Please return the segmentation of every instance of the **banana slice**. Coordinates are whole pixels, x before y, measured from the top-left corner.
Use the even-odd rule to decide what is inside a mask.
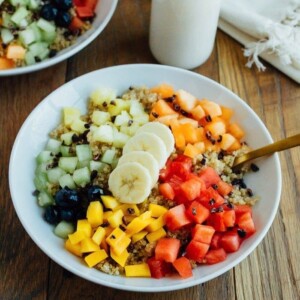
[[[153,133],[146,132],[142,132],[142,133],[134,135],[133,137],[128,140],[123,149],[123,155],[129,152],[136,151],[144,151],[148,152],[153,155],[153,156],[156,160],[158,163],[159,168],[162,168],[165,164],[166,161],[168,157],[168,155],[165,144],[164,143],[158,136]]]
[[[149,122],[144,125],[138,129],[137,134],[144,132],[154,133],[156,135],[160,138],[161,138],[165,145],[167,150],[168,156],[173,152],[175,142],[174,137],[169,127],[161,123],[157,122]]]
[[[112,193],[120,202],[124,203],[137,204],[143,202],[150,194],[152,186],[152,180],[148,170],[143,166],[136,162],[128,162],[120,165],[115,168],[110,175],[108,182],[109,188]]]
[[[149,153],[144,151],[131,151],[121,156],[118,162],[118,163],[117,167],[125,163],[131,162],[135,162],[139,163],[143,166],[148,170],[152,180],[152,184],[151,187],[153,187],[156,183],[158,179],[159,173],[159,167],[157,162],[153,156]]]

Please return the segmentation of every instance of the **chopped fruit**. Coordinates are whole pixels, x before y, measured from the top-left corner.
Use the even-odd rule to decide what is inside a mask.
[[[203,243],[193,239],[188,245],[186,249],[186,257],[200,263],[202,262],[209,248],[209,245],[205,243]]]
[[[196,98],[196,97],[184,90],[181,89],[176,92],[176,100],[178,104],[183,111],[190,112],[193,110],[198,102],[198,101]]]
[[[192,231],[192,239],[193,239],[200,242],[205,243],[210,245],[211,243],[212,238],[215,232],[215,230],[213,227],[205,225],[197,224],[196,225]]]
[[[234,136],[228,133],[226,133],[222,135],[222,139],[220,145],[221,149],[223,150],[227,150],[235,143],[236,139]]]
[[[224,249],[222,248],[218,248],[220,249],[213,249],[209,250],[205,256],[205,259],[204,259],[207,264],[215,264],[224,261],[226,259],[227,255]]]
[[[149,267],[147,263],[141,263],[143,264],[130,265],[126,265],[125,268],[125,276],[128,277],[151,277],[151,273]]]
[[[231,123],[228,128],[228,132],[232,134],[237,140],[238,138],[238,140],[243,138],[245,134],[243,130],[241,128],[237,123]]]
[[[162,98],[168,98],[173,96],[174,95],[174,91],[173,87],[167,84],[161,84],[157,86],[153,86],[155,87],[151,88],[151,92],[159,94]]]
[[[185,206],[182,204],[179,205],[174,207],[170,209],[169,210],[165,215],[166,225],[169,230],[173,231],[178,229],[182,227],[191,223],[191,221],[186,215],[185,210]]]
[[[94,252],[86,256],[85,256],[84,260],[85,260],[89,267],[94,267],[94,266],[102,261],[108,257],[107,252],[106,254],[105,250],[101,249],[102,250],[96,251]]]
[[[173,262],[173,265],[179,274],[182,278],[187,278],[192,277],[193,273],[192,274],[192,269],[190,261],[185,257],[183,256],[177,259]]]
[[[180,246],[180,240],[179,240],[175,238],[163,238],[158,241],[158,242],[155,248],[155,258],[163,260],[167,262],[174,262],[176,259],[178,255]]]
[[[223,115],[222,114],[221,106],[214,102],[206,100],[201,100],[199,103],[205,112],[207,116],[208,115],[212,118]]]

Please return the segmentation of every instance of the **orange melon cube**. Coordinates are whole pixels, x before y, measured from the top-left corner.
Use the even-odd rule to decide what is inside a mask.
[[[166,98],[171,97],[174,95],[174,90],[172,86],[168,84],[164,83],[159,85],[158,85],[151,88],[151,92],[159,94],[162,98]]]
[[[164,116],[163,116],[156,118],[156,122],[157,121],[164,124],[168,126],[170,126],[171,122],[173,119],[177,119],[179,115],[178,113],[174,113],[176,114],[172,114]],[[151,120],[151,115],[150,118]]]
[[[201,153],[201,152],[198,147],[196,147],[193,145],[189,143],[186,146],[186,147],[184,151],[184,155],[185,155],[191,158],[194,158]]]
[[[201,105],[197,105],[194,109],[191,110],[191,113],[194,119],[199,121],[201,119],[204,117],[205,117],[205,112],[202,107]]]
[[[216,152],[220,151],[220,144],[218,143],[212,144],[210,141],[206,139],[206,140],[203,141],[205,146],[205,151],[216,151]]]
[[[204,99],[205,100],[201,100],[199,103],[207,115],[210,115],[211,118],[215,117],[220,116],[222,115],[222,111],[220,105],[212,101],[211,101]]]
[[[194,148],[195,146],[199,151],[200,155],[201,154],[205,152],[205,143],[201,141],[202,142],[198,142],[194,144]]]
[[[234,140],[236,141],[226,150],[229,151],[235,151],[241,148],[241,144],[238,140]]]
[[[180,126],[185,139],[186,143],[191,143],[193,144],[197,142],[198,140],[197,131],[195,127],[190,123],[184,123],[186,124],[181,124]]]
[[[153,109],[155,113],[159,116],[163,116],[172,114],[176,114],[176,111],[171,108],[167,102],[161,99],[154,104]]]
[[[228,132],[232,134],[233,136],[239,140],[243,138],[245,134],[243,130],[241,128],[237,123],[231,123],[228,128]]]
[[[6,55],[8,59],[24,59],[26,53],[26,49],[19,45],[9,45],[7,48],[7,53]]]
[[[206,139],[205,135],[205,131],[203,127],[200,127],[196,129],[197,139],[198,143],[200,141],[204,141]]]
[[[224,121],[229,121],[231,118],[234,112],[233,111],[233,110],[227,107],[221,106],[222,115],[222,119],[226,120]]]
[[[222,119],[217,119],[217,120],[210,122],[205,126],[205,130],[210,132],[211,134],[214,138],[218,138],[221,134],[222,135],[226,133],[226,127],[224,121],[220,120]]]
[[[192,109],[196,106],[198,102],[197,98],[188,92],[184,90],[181,89],[176,92],[176,100],[179,105],[181,109],[187,112],[191,112]]]
[[[199,122],[191,118],[183,117],[184,118],[179,118],[178,120],[179,124],[184,124],[188,123],[192,125],[193,127],[197,128],[199,124],[197,123]]]
[[[222,141],[220,142],[220,146],[222,150],[228,150],[235,142],[236,141],[237,141],[235,137],[229,133],[226,133],[222,135]]]
[[[0,70],[10,69],[15,67],[15,64],[13,60],[11,59],[6,58],[2,57],[0,57]]]
[[[175,142],[176,147],[180,149],[184,149],[186,143],[183,131],[180,124],[179,124],[177,119],[173,119],[171,123],[171,129],[174,136]]]

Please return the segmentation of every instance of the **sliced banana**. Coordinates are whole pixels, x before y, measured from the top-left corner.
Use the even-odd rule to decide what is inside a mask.
[[[144,125],[138,129],[137,134],[144,132],[154,133],[156,135],[160,138],[161,138],[165,145],[167,150],[168,156],[173,152],[175,142],[174,137],[169,127],[161,123],[157,122],[149,122]]]
[[[137,204],[145,201],[150,194],[152,186],[152,180],[148,170],[143,166],[139,163],[135,162],[128,162],[120,165],[115,168],[110,175],[108,183],[109,188],[112,193],[120,202],[124,203]]]
[[[164,143],[158,136],[153,133],[146,132],[142,132],[142,133],[134,135],[133,137],[128,140],[123,149],[123,155],[130,152],[135,151],[144,151],[148,152],[153,155],[153,156],[156,160],[158,163],[160,169],[164,166],[167,159],[169,155],[168,155],[165,144]]]
[[[131,162],[135,162],[139,163],[143,166],[148,170],[152,180],[152,184],[151,187],[153,187],[156,183],[158,179],[159,173],[159,167],[157,162],[153,156],[149,153],[144,151],[131,151],[121,156],[118,162],[118,163],[117,167],[125,163]]]

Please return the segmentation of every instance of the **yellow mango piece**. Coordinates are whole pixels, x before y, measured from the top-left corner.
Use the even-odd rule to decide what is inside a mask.
[[[81,114],[80,110],[74,107],[65,107],[63,110],[63,119],[64,125],[68,127],[72,124],[74,120],[79,119]]]
[[[121,204],[120,203],[116,198],[115,198],[111,196],[107,195],[102,195],[104,196],[101,196],[102,201],[104,206],[108,209],[114,210],[112,209],[114,209]]]
[[[115,228],[121,225],[122,223],[122,219],[124,215],[122,210],[120,209],[114,212],[113,213],[108,219],[109,220],[107,220],[112,227]]]
[[[151,216],[155,218],[159,217],[163,215],[168,211],[167,208],[164,207],[160,205],[151,203],[150,205],[149,203],[149,211],[151,212]]]
[[[100,245],[105,236],[106,232],[104,228],[100,226],[96,229],[96,230],[92,237],[92,240],[98,245]]]
[[[102,250],[96,251],[86,256],[84,259],[88,265],[90,267],[94,267],[96,265],[100,262],[107,258],[108,256],[105,250],[101,249]]]
[[[115,248],[120,240],[126,235],[124,231],[123,231],[118,227],[117,227],[110,233],[106,239],[106,241],[111,247]]]
[[[103,222],[106,222],[107,221],[109,217],[113,215],[113,212],[111,211],[106,211],[104,212],[103,213]]]
[[[140,215],[140,211],[137,205],[135,204],[123,204],[121,205],[117,208],[122,210],[124,215],[127,216],[127,215],[130,216],[138,216]]]
[[[103,222],[103,208],[102,204],[98,201],[91,201],[87,209],[87,214],[86,214],[88,222],[90,223],[92,227],[96,227],[102,224]]]
[[[152,219],[151,218],[151,213],[150,211],[146,211],[146,212],[142,214],[138,217],[134,218],[128,225],[126,231],[126,233],[130,236],[138,232],[142,231],[145,227],[149,225]]]
[[[150,231],[148,232],[153,232],[161,228],[166,224],[164,216],[163,215],[161,216],[160,217],[156,219],[152,219],[151,223],[146,227],[146,230]]]
[[[135,243],[144,238],[148,233],[146,230],[142,230],[144,231],[141,231],[131,236],[131,239],[133,243]]]
[[[68,238],[65,243],[65,248],[70,252],[77,256],[81,257],[82,255],[81,251],[81,247],[80,243],[78,244],[72,244],[70,240]]]
[[[84,219],[82,220],[78,220],[77,223],[77,230],[78,232],[82,232],[84,233],[86,237],[91,237],[92,235],[92,227],[90,223],[89,224],[88,220]]]
[[[84,233],[81,231],[76,231],[73,233],[68,235],[68,237],[72,245],[78,244],[78,243],[86,237]]]
[[[113,250],[112,248],[110,254],[110,255],[112,259],[116,262],[122,267],[124,267],[129,256],[129,254],[127,250],[126,249],[119,255],[116,254]]]
[[[105,231],[105,236],[108,237],[112,232],[115,228],[114,228],[110,226],[106,226],[108,227],[104,227]]]
[[[101,250],[100,249],[99,245],[98,245],[90,238],[87,238],[83,239],[80,243],[81,247],[81,251],[82,253],[86,253],[93,252]]]
[[[149,267],[147,263],[143,263],[141,264],[131,265],[125,266],[125,276],[128,277],[151,277],[151,275]]]
[[[149,242],[153,242],[161,238],[166,236],[166,232],[163,227],[162,227],[157,230],[148,234],[146,237]]]
[[[123,221],[125,224],[129,224],[135,217],[136,219],[136,216],[126,215],[124,215],[123,220]]]
[[[123,238],[122,237],[114,248],[113,246],[113,251],[114,251],[116,255],[120,255],[124,252],[131,242],[131,240],[126,234]]]

